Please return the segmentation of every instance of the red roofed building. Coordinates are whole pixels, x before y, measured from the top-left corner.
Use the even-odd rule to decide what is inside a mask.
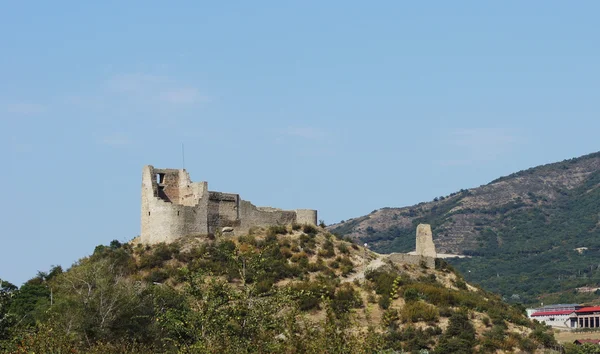
[[[596,328],[600,329],[600,306],[593,306],[585,307],[575,304],[560,304],[556,305],[550,305],[535,309],[527,309],[528,317],[556,328],[568,329],[583,328]]]
[[[578,339],[574,341],[574,344],[580,345],[588,343],[592,344],[596,344],[599,345],[600,343],[600,339]]]
[[[571,318],[575,316],[575,311],[571,310],[564,310],[562,311],[550,311],[546,312],[542,311],[535,312],[529,316],[531,319],[535,319],[548,325],[557,328],[573,328]]]
[[[584,307],[579,309],[575,311],[576,317],[574,320],[576,320],[576,328],[600,328],[600,306],[595,306],[593,307]]]
[[[527,309],[527,314],[530,319],[534,319],[547,325],[557,328],[568,329],[575,328],[578,322],[572,319],[576,317],[575,311],[582,307],[578,304],[554,304],[535,309]]]

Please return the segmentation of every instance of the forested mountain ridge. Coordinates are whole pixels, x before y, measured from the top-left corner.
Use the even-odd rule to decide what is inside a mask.
[[[508,305],[496,295],[469,285],[444,260],[437,260],[434,270],[425,266],[386,262],[381,256],[311,225],[271,226],[244,236],[188,237],[175,243],[146,246],[133,241],[124,245],[115,240],[108,246],[98,246],[91,256],[83,258],[66,271],[59,267],[38,274],[18,289],[10,284],[0,281],[0,352],[20,353],[329,353],[418,352],[424,348],[433,354],[510,351],[543,352],[543,348],[558,348],[551,332],[544,326],[527,319],[520,307]]]
[[[579,286],[597,284],[600,280],[598,269],[600,262],[600,152],[576,158],[532,168],[500,178],[480,187],[460,191],[409,207],[379,209],[366,216],[352,219],[328,227],[333,233],[367,242],[375,250],[382,253],[412,251],[412,231],[417,223],[431,223],[438,252],[463,254],[473,256],[469,259],[453,260],[468,280],[481,284],[486,289],[527,302],[532,302],[542,294],[571,290]],[[580,252],[574,250],[582,247],[588,248]]]

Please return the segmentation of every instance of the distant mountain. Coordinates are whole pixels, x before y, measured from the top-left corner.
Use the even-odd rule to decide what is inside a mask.
[[[413,230],[418,223],[431,223],[438,252],[468,255],[473,258],[452,261],[465,275],[466,279],[507,297],[526,302],[533,302],[542,294],[565,292],[564,298],[574,298],[572,290],[577,287],[600,284],[600,161],[600,152],[576,158],[536,167],[499,178],[486,185],[454,193],[412,206],[400,208],[382,208],[367,215],[329,226],[333,233],[366,242],[378,253],[406,252],[414,249]]]

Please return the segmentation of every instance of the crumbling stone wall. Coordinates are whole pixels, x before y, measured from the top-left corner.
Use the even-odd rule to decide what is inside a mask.
[[[238,194],[215,192],[209,191],[207,182],[193,183],[186,170],[168,169],[156,169],[152,166],[144,166],[142,176],[141,215],[141,242],[147,244],[152,244],[162,242],[172,242],[183,236],[195,234],[213,234],[225,227],[230,228],[237,234],[247,233],[254,226],[285,225],[296,222],[317,225],[317,210],[300,209],[293,211],[288,211],[267,207],[257,207],[247,201],[242,200]]]
[[[424,265],[428,268],[435,269],[435,260],[437,255],[432,235],[431,226],[427,224],[418,224],[416,232],[416,251],[408,254],[400,253],[393,253],[388,256],[389,260],[395,263],[405,264]]]
[[[428,268],[433,269],[435,268],[435,258],[418,255],[414,255],[402,253],[393,253],[388,255],[388,259],[394,263],[405,264],[411,264],[420,266],[423,265]]]

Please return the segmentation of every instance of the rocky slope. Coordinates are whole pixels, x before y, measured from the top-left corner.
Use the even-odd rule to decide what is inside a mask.
[[[506,176],[479,187],[461,191],[413,206],[398,208],[382,208],[367,215],[329,226],[331,232],[363,242],[367,242],[378,252],[409,251],[413,249],[412,231],[417,223],[428,223],[432,225],[438,252],[471,255],[474,259],[455,261],[460,269],[467,272],[477,265],[478,271],[469,273],[467,277],[505,295],[527,296],[530,300],[541,293],[564,290],[583,284],[594,283],[600,254],[600,231],[599,227],[600,200],[600,152],[556,163],[536,167]],[[534,278],[529,279],[535,289],[525,289],[512,286],[525,273],[531,273],[535,264],[538,268]],[[558,271],[562,277],[558,283],[542,285],[538,283],[555,277]],[[575,260],[574,248],[587,247],[587,251]],[[563,279],[571,280],[569,284],[560,284]],[[562,266],[547,266],[558,261]],[[547,272],[540,271],[539,266],[546,267]],[[586,275],[585,279],[580,280],[582,273]]]

